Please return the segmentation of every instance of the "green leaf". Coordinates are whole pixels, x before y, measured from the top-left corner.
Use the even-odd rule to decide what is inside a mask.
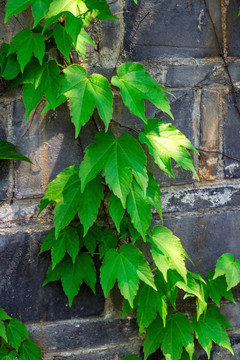
[[[86,6],[84,6],[84,4],[80,4],[81,0],[53,0],[50,5],[50,7],[46,17],[48,19],[56,17],[60,17],[62,13],[68,12],[72,13],[75,17],[77,17],[81,14],[80,9],[81,11],[81,5],[83,5],[85,8],[86,10]]]
[[[18,78],[17,84],[24,84],[23,89],[23,101],[26,108],[26,118],[27,120],[31,112],[37,105],[41,100],[42,96],[45,95],[52,108],[55,108],[60,84],[59,70],[56,61],[52,60],[48,62],[44,62],[42,66],[39,65],[37,61],[33,59],[30,63],[26,68],[23,74]]]
[[[160,168],[162,170],[167,173],[171,176],[174,177],[172,170],[171,161],[171,157],[175,160],[177,164],[187,170],[192,171],[198,178],[198,176],[194,168],[192,159],[190,155],[186,149],[190,149],[198,153],[189,140],[178,130],[170,123],[164,122],[158,119],[150,119],[144,127],[145,133],[139,133],[139,139],[143,144],[147,144],[150,153],[153,157],[155,162]]]
[[[192,360],[190,359],[194,360],[198,360],[198,359],[194,354],[192,358],[190,358],[188,353],[184,350],[183,352],[180,360]]]
[[[84,281],[92,290],[95,294],[96,275],[96,271],[94,263],[92,257],[86,253],[82,252],[77,255],[74,265],[70,257],[65,257],[53,270],[51,264],[48,270],[46,278],[43,284],[43,287],[50,282],[60,280],[61,278],[63,289],[68,298],[70,308],[74,298],[78,293],[83,282]]]
[[[51,253],[53,268],[62,260],[65,255],[66,250],[72,259],[72,262],[75,263],[75,260],[77,255],[79,251],[79,240],[77,230],[73,228],[67,228],[69,229],[64,229],[62,230],[52,246]]]
[[[34,33],[29,29],[25,29],[14,36],[10,45],[10,49],[8,55],[10,55],[16,52],[18,61],[20,65],[21,73],[25,67],[30,61],[33,54],[39,61],[40,65],[42,65],[44,54],[45,56],[45,40],[42,35],[38,33]]]
[[[86,184],[98,174],[102,170],[109,187],[113,192],[121,201],[124,208],[126,208],[126,199],[129,192],[133,175],[145,194],[148,181],[147,173],[145,168],[146,160],[143,150],[136,140],[128,134],[122,134],[117,141],[111,132],[106,133],[100,132],[94,137],[95,143],[87,147],[85,156],[80,168],[80,173],[79,173],[82,183],[82,190],[86,185]]]
[[[155,226],[152,231],[152,236],[147,239],[153,244],[151,251],[156,264],[165,277],[166,279],[166,271],[168,267],[172,266],[183,278],[186,281],[187,270],[185,266],[185,258],[187,255],[181,244],[180,240],[175,236],[173,234],[170,230],[165,227],[161,226]],[[163,260],[163,255],[167,260],[163,264],[163,269],[160,260]],[[167,264],[169,260],[169,265]]]
[[[22,160],[27,162],[33,164],[28,158],[21,154],[16,152],[15,149],[16,146],[15,145],[11,143],[6,141],[0,140],[0,159],[11,159]]]
[[[101,241],[100,240],[102,236],[102,232],[100,228],[95,224],[89,229],[89,230],[84,238],[83,237],[84,244],[89,252],[93,256],[97,246],[97,243]]]
[[[0,320],[9,320],[12,318],[3,310],[5,309],[0,308]]]
[[[34,23],[33,28],[42,20],[47,13],[51,2],[51,0],[36,0],[32,1],[32,11],[34,19]]]
[[[20,71],[20,67],[18,61],[17,62],[17,57],[14,53],[13,55],[8,56],[1,67],[2,68],[1,72],[1,76],[7,80],[11,80],[15,78],[16,78]]]
[[[97,19],[102,20],[108,20],[106,19],[113,20],[118,20],[118,18],[112,14],[109,8],[109,6],[106,0],[86,0],[85,2],[87,7],[93,12],[93,16]]]
[[[67,59],[69,61],[70,61],[70,57],[69,56],[72,44],[72,40],[71,36],[67,33],[65,29],[62,25],[58,23],[54,28],[53,31],[55,42],[56,40],[57,47]]]
[[[236,303],[233,297],[232,291],[231,290],[227,290],[227,285],[226,280],[224,276],[216,277],[218,278],[213,279],[214,273],[214,269],[207,274],[207,284],[209,293],[209,297],[216,303],[219,308],[220,306],[220,301],[222,297],[233,302],[234,303]]]
[[[150,75],[146,71],[142,65],[138,63],[125,63],[118,67],[117,73],[119,77],[114,76],[111,81],[113,85],[120,88],[121,93],[124,103],[129,109],[131,113],[138,116],[143,120],[147,122],[145,115],[145,110],[144,99],[151,101],[154,105],[166,113],[173,118],[172,114],[171,114],[169,102],[166,96],[163,92],[168,92],[165,88],[152,79]]]
[[[226,278],[227,284],[228,285],[227,290],[229,290],[240,282],[240,261],[239,259],[234,262],[234,258],[232,254],[223,254],[218,260],[216,266],[215,273],[213,279],[215,279],[223,274]]]
[[[22,344],[19,351],[21,359],[22,360],[42,360],[42,358],[41,353],[39,348],[35,343],[30,340],[27,340],[22,343]]]
[[[127,199],[127,210],[130,215],[132,224],[133,224],[136,229],[141,235],[144,241],[145,241],[146,237],[146,232],[149,227],[151,223],[152,214],[151,211],[151,205],[143,199],[142,192],[141,188],[140,187],[137,183],[133,181],[130,188],[130,192]]]
[[[116,249],[118,244],[118,240],[116,236],[113,234],[112,230],[109,230],[107,229],[103,231],[102,234],[101,238],[99,240],[100,243],[99,248],[100,258],[101,258],[106,254],[108,250],[112,249]]]
[[[84,227],[84,237],[88,231],[88,229],[92,226],[95,221],[97,217],[98,211],[101,201],[104,197],[103,189],[101,185],[102,180],[101,176],[97,176],[97,177],[87,184],[80,198],[79,215],[80,220]]]
[[[120,360],[142,360],[137,356],[133,355],[129,355],[125,357]]]
[[[71,12],[67,13],[65,20],[65,28],[68,33],[72,38],[74,46],[75,45],[76,45],[77,40],[82,28],[83,28],[83,22],[79,17],[75,17]]]
[[[101,267],[101,273],[100,278],[105,297],[113,286],[117,279],[118,281],[119,288],[124,298],[128,300],[131,307],[133,307],[133,301],[136,295],[138,288],[140,279],[141,280],[156,290],[153,277],[150,269],[148,265],[141,252],[131,244],[125,244],[121,246],[119,254],[116,249],[110,249],[106,254],[104,258],[103,263]]]
[[[120,199],[112,193],[111,193],[108,200],[109,200],[109,212],[115,224],[118,231],[119,233],[120,231],[120,224],[125,212],[125,210],[123,207]]]
[[[6,23],[8,19],[12,16],[17,14],[23,11],[24,10],[31,4],[32,0],[23,0],[19,1],[13,0],[8,0],[6,6],[6,12],[5,23]]]
[[[122,306],[122,319],[124,319],[129,312],[130,314],[133,310],[133,309],[130,305],[128,301],[125,299],[123,299]]]
[[[153,175],[149,172],[148,171],[148,175],[149,181],[146,196],[146,201],[151,205],[155,207],[159,215],[161,220],[162,220],[162,214],[161,197],[161,193],[158,182],[154,180]]]
[[[192,324],[198,340],[200,344],[206,352],[209,360],[210,356],[210,352],[212,347],[212,341],[213,341],[220,346],[224,347],[230,351],[234,356],[231,346],[229,338],[225,329],[225,327],[232,327],[228,322],[224,316],[220,314],[215,306],[213,306],[208,308],[205,317],[203,314],[200,318],[198,322],[195,316],[192,320]]]
[[[7,325],[7,334],[8,342],[17,352],[21,344],[22,339],[28,339],[28,333],[26,327],[18,320],[14,318],[12,319],[11,319]]]
[[[86,31],[82,28],[77,38],[75,46],[75,50],[79,53],[85,63],[86,49],[86,44],[89,44],[95,47],[96,47],[96,45],[93,41],[92,39]]]
[[[95,105],[96,105],[100,116],[104,123],[107,131],[112,115],[112,111],[113,95],[108,81],[104,76],[97,74],[92,74],[88,79],[86,70],[82,67],[78,65],[71,65],[63,71],[64,75],[62,79],[62,86],[61,93],[70,99],[72,121],[75,126],[75,134],[77,138],[82,126],[88,121],[94,110]]]
[[[8,338],[7,338],[5,325],[3,321],[1,319],[0,321],[0,337],[1,337],[7,342],[8,342]]]
[[[4,359],[4,356],[8,354],[8,350],[6,348],[2,348],[1,346],[0,351],[0,358],[3,359]]]
[[[158,312],[163,320],[164,327],[166,325],[167,307],[168,309],[167,303],[167,299],[166,295],[161,287],[161,283],[155,275],[155,283],[157,287],[157,291],[145,284],[141,282],[137,295],[134,301],[134,306],[137,307],[137,320],[139,328],[139,334],[141,334],[145,327],[148,327],[153,321],[156,317]]]
[[[2,358],[0,359],[3,360],[17,360],[15,359],[23,360],[19,358],[19,354],[14,350],[12,351],[11,351],[6,355]]]
[[[175,314],[167,318],[166,328],[163,327],[162,322],[159,317],[153,322],[147,330],[146,336],[144,344],[144,359],[145,359],[156,350],[161,343],[161,349],[167,360],[179,360],[181,356],[184,346],[190,357],[191,360],[194,351],[193,340],[193,331],[188,319],[187,320],[186,316],[180,313]]]

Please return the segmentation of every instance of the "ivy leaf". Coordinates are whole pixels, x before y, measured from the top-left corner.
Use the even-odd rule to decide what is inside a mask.
[[[19,354],[14,350],[12,351],[11,351],[6,355],[2,358],[0,359],[3,360],[17,360],[15,359],[23,360],[19,358]]]
[[[91,255],[93,256],[97,246],[97,243],[101,241],[102,233],[101,229],[95,224],[89,229],[89,230],[84,238],[83,237],[84,244]]]
[[[233,301],[231,302],[236,303],[233,297],[232,291],[231,290],[227,290],[227,285],[226,280],[224,276],[216,277],[218,278],[213,279],[214,274],[214,270],[211,271],[207,273],[207,284],[209,293],[209,297],[216,303],[218,307],[220,307],[220,303],[221,297],[223,297],[228,300]]]
[[[1,337],[7,342],[8,342],[8,338],[7,338],[5,325],[3,321],[1,319],[0,321],[0,337]]]
[[[147,173],[145,168],[146,160],[143,150],[136,140],[131,136],[127,134],[122,134],[117,141],[111,132],[104,133],[100,132],[94,137],[95,143],[87,147],[85,156],[81,165],[79,174],[82,182],[82,190],[85,188],[86,184],[98,174],[102,170],[109,187],[113,192],[121,201],[124,208],[126,208],[126,199],[129,192],[133,174],[136,180],[145,194],[148,181]]]
[[[138,116],[145,122],[147,122],[145,115],[145,110],[144,99],[151,101],[154,105],[166,113],[173,118],[172,114],[171,114],[169,102],[166,96],[163,92],[168,92],[165,88],[152,79],[150,75],[146,71],[142,65],[138,63],[125,63],[118,67],[117,71],[118,77],[114,76],[111,81],[113,85],[120,88],[122,98],[124,103],[129,109],[131,113]]]
[[[35,343],[30,340],[27,340],[22,343],[22,344],[19,351],[21,359],[22,360],[41,360],[42,358],[41,353],[39,348]]]
[[[161,197],[161,193],[158,182],[154,180],[153,176],[148,170],[148,175],[149,181],[146,196],[146,201],[151,205],[155,207],[159,215],[161,220],[162,220],[162,214]]]
[[[86,9],[86,7],[82,2],[81,0],[67,0],[69,1],[63,0],[53,0],[50,5],[49,10],[46,16],[46,19],[52,19],[50,18],[60,17],[63,13],[68,12],[72,13],[75,17],[78,17],[81,13],[81,5]],[[49,23],[46,24],[49,25]]]
[[[106,254],[104,258],[103,263],[100,270],[101,274],[100,276],[101,282],[105,297],[113,286],[117,279],[118,281],[119,288],[124,298],[128,300],[131,307],[133,307],[133,301],[136,295],[138,288],[140,279],[141,280],[156,290],[156,289],[151,271],[148,265],[141,252],[131,244],[125,244],[120,247],[120,252],[114,249],[110,249]]]
[[[167,290],[162,287],[162,282],[158,274],[154,278],[157,289],[156,291],[151,287],[141,282],[137,295],[134,301],[134,306],[137,307],[137,320],[139,327],[139,333],[141,334],[145,327],[148,327],[153,321],[156,317],[158,312],[159,313],[163,321],[164,328],[166,325],[166,319],[168,307],[167,302],[166,292],[163,290]]]
[[[0,308],[0,320],[9,320],[12,318],[3,310],[5,309]]]
[[[113,95],[108,81],[104,76],[97,74],[92,74],[88,79],[86,70],[82,67],[78,65],[71,65],[63,71],[64,75],[62,79],[62,87],[60,95],[64,95],[70,99],[72,121],[75,126],[75,134],[77,138],[82,126],[88,121],[94,110],[95,105],[96,105],[100,116],[104,123],[107,131],[112,115],[112,111]]]
[[[229,338],[225,329],[225,327],[232,327],[228,322],[224,316],[220,314],[215,306],[212,306],[207,308],[206,316],[202,315],[198,322],[196,316],[192,320],[192,324],[198,340],[200,344],[206,352],[209,360],[210,356],[210,352],[212,347],[212,341],[213,341],[220,346],[224,347],[230,351],[234,356],[231,346]]]
[[[72,305],[73,299],[78,293],[83,282],[84,281],[92,290],[95,294],[96,275],[96,271],[94,263],[92,257],[86,253],[82,252],[77,255],[75,263],[73,265],[71,258],[66,256],[53,270],[51,264],[48,270],[46,278],[43,284],[43,287],[50,282],[60,280],[61,278],[63,289],[68,298],[70,308]]]
[[[194,351],[193,340],[193,331],[188,319],[187,320],[186,316],[180,313],[175,314],[167,318],[166,328],[163,327],[162,320],[157,316],[156,320],[148,327],[144,343],[144,360],[157,349],[161,344],[161,349],[166,358],[170,360],[178,360],[181,356],[184,346],[189,354],[191,360]]]
[[[0,74],[4,79],[9,80],[16,78],[20,71],[20,67],[18,62],[17,57],[15,54],[8,56],[7,55],[8,51],[5,52],[6,49],[9,49],[9,46],[6,46],[4,50],[4,45],[8,45],[9,44],[4,44],[1,46],[0,61]]]
[[[238,284],[240,281],[240,261],[239,259],[234,262],[234,258],[232,254],[223,254],[218,260],[216,266],[215,273],[213,279],[215,279],[221,275],[225,275],[228,287],[227,286],[227,291]]]
[[[77,38],[75,46],[75,50],[79,53],[85,63],[86,49],[86,44],[89,44],[95,47],[96,47],[96,45],[93,41],[92,39],[86,31],[82,28]]]
[[[51,2],[51,0],[36,0],[32,1],[32,11],[34,19],[34,23],[33,28],[35,28],[38,23],[42,20],[47,13]]]
[[[109,8],[109,6],[106,0],[86,0],[86,6],[93,12],[93,16],[97,19],[102,20],[108,20],[106,19],[113,20],[119,20],[117,17],[112,14]]]
[[[125,357],[120,360],[142,360],[137,356],[133,355],[129,355]]]
[[[23,11],[24,10],[31,4],[32,0],[23,0],[19,1],[13,0],[8,0],[7,4],[6,5],[6,12],[5,23],[6,23],[8,19],[12,16],[17,14]]]
[[[8,341],[10,345],[18,351],[19,348],[21,344],[21,342],[23,338],[28,339],[28,333],[26,327],[18,320],[14,318],[12,319],[11,319],[7,325],[7,329],[6,329]]]
[[[23,101],[26,108],[26,118],[27,120],[31,112],[37,105],[41,100],[41,99],[44,94],[51,105],[51,108],[55,108],[56,104],[56,99],[58,94],[60,82],[59,71],[57,64],[54,60],[48,62],[44,62],[42,66],[39,65],[36,60],[32,60],[25,70],[23,74],[17,79],[16,84],[24,84],[23,89]]]
[[[75,17],[72,13],[68,12],[65,19],[65,28],[68,33],[72,38],[74,46],[75,45],[76,45],[77,40],[83,26],[83,22],[79,17]]]
[[[198,176],[194,168],[192,159],[190,155],[186,149],[190,149],[198,153],[189,140],[178,130],[170,123],[164,122],[158,119],[150,119],[144,127],[145,133],[139,133],[139,139],[143,144],[147,144],[150,153],[154,158],[155,163],[160,167],[160,169],[167,173],[171,176],[174,177],[172,170],[171,163],[171,157],[175,160],[179,166],[183,167],[184,169],[192,171],[197,178]]]
[[[140,187],[137,183],[133,181],[130,188],[130,192],[127,199],[127,210],[130,215],[132,224],[133,224],[136,229],[141,235],[144,240],[146,239],[146,232],[149,227],[151,223],[152,214],[151,211],[151,205],[143,199],[142,192],[141,188]]]
[[[54,38],[56,42],[56,44],[58,48],[67,59],[69,62],[70,60],[69,54],[71,49],[72,44],[72,40],[71,36],[67,33],[65,29],[62,25],[58,23],[54,28],[53,31]]]
[[[10,55],[16,52],[18,61],[20,65],[21,73],[25,67],[30,61],[33,54],[39,61],[40,65],[42,65],[44,54],[45,56],[45,40],[42,35],[38,33],[34,33],[29,29],[25,29],[21,31],[21,32],[14,36],[10,45],[10,49],[8,55]]]
[[[97,177],[87,184],[83,192],[80,197],[79,216],[80,220],[84,227],[84,237],[88,231],[88,230],[93,224],[97,217],[98,211],[101,201],[104,197],[103,189],[101,185],[101,180],[102,182],[101,176],[97,176]]]
[[[0,159],[11,159],[22,160],[27,162],[31,164],[34,164],[28,158],[21,154],[16,152],[15,149],[16,146],[15,145],[11,143],[6,141],[0,140]]]
[[[168,266],[168,260],[169,262],[169,268],[171,264],[171,266],[182,276],[185,281],[187,280],[186,276],[187,272],[185,265],[185,257],[188,257],[186,253],[181,244],[180,240],[175,236],[173,234],[170,230],[165,227],[161,226],[155,226],[152,231],[152,235],[148,237],[148,241],[153,244],[151,251],[156,264],[165,277],[166,279],[166,269]],[[158,255],[161,255],[161,261],[164,255],[167,259],[163,265],[163,270],[161,264],[158,260]]]
[[[109,211],[110,215],[112,218],[119,233],[120,233],[120,224],[125,212],[125,210],[123,207],[120,199],[112,193],[111,193],[108,200],[109,200]]]
[[[198,360],[198,358],[194,355],[193,354],[192,358],[190,358],[188,353],[184,350],[183,352],[180,360],[192,360],[190,359],[194,360]]]
[[[75,263],[75,260],[77,255],[79,251],[79,240],[77,230],[73,228],[69,228],[67,229],[63,229],[55,240],[52,246],[51,252],[52,264],[53,268],[62,260],[65,255],[66,250],[72,259],[72,262]]]
[[[111,230],[106,230],[108,229],[104,230],[100,239],[99,251],[100,255],[100,259],[106,254],[108,250],[112,249],[116,249],[116,248],[118,244],[118,240]]]

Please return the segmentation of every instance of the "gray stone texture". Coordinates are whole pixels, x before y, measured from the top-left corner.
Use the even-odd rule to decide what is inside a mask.
[[[125,348],[119,348],[121,349],[107,350],[100,350],[98,351],[85,354],[76,355],[68,357],[61,357],[63,356],[54,357],[54,360],[119,360],[128,355],[132,355],[133,353]],[[136,355],[138,355],[137,352]]]
[[[240,32],[240,24],[238,15],[238,11],[240,4],[240,0],[235,0],[237,1],[229,1],[229,3],[227,13],[227,47],[229,56],[236,56],[236,57],[240,56],[240,41],[238,35],[237,37],[239,30]]]
[[[201,57],[217,56],[219,51],[212,26],[209,20],[203,0],[199,1],[190,1],[186,0],[169,2],[168,0],[140,0],[138,6],[134,5],[133,1],[127,0],[126,5],[126,10],[130,11],[125,13],[125,18],[126,27],[125,34],[125,47],[129,59],[136,61],[144,59],[155,59],[161,57]],[[220,42],[222,41],[221,32],[221,4],[219,0],[207,1],[220,38]],[[140,29],[135,36],[135,31],[140,21],[142,21]],[[146,17],[142,22],[145,15]]]
[[[25,227],[26,231],[0,231],[0,292],[1,306],[12,316],[16,317],[25,322],[53,321],[87,317],[101,315],[104,309],[104,298],[98,284],[96,288],[96,297],[87,286],[82,285],[81,292],[73,302],[71,309],[69,308],[67,298],[63,292],[60,282],[55,282],[42,288],[42,284],[45,278],[50,259],[47,253],[38,256],[41,244],[48,231],[42,231],[40,224],[38,229],[31,230],[30,226]]]

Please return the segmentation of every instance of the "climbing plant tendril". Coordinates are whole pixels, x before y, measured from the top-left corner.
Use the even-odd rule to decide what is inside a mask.
[[[135,310],[140,335],[145,332],[143,347],[145,360],[160,347],[165,360],[196,360],[194,339],[198,340],[209,358],[213,342],[227,349],[233,353],[226,329],[231,327],[227,320],[218,310],[222,297],[235,303],[231,289],[240,282],[240,260],[234,261],[232,254],[224,254],[218,261],[215,270],[209,272],[206,279],[188,270],[184,261],[189,258],[180,241],[169,229],[162,225],[150,228],[153,208],[162,220],[161,195],[158,183],[148,168],[147,155],[151,157],[160,169],[173,177],[172,159],[181,167],[196,174],[189,150],[198,152],[187,138],[171,124],[158,119],[147,119],[145,111],[145,100],[149,101],[172,118],[167,90],[156,82],[139,63],[126,63],[119,66],[110,80],[100,74],[88,74],[84,67],[86,44],[95,45],[88,32],[88,27],[93,18],[103,21],[109,19],[118,21],[117,17],[112,14],[106,0],[7,0],[5,21],[30,7],[34,18],[33,25],[15,35],[10,44],[3,43],[0,52],[0,75],[10,82],[10,87],[23,86],[23,100],[26,110],[26,120],[44,97],[46,103],[43,112],[53,109],[66,101],[70,104],[71,120],[75,127],[76,139],[81,133],[81,129],[92,117],[96,110],[102,122],[102,131],[96,125],[96,134],[91,145],[87,147],[81,164],[67,167],[49,184],[40,204],[39,214],[50,204],[54,204],[53,219],[54,226],[43,241],[40,253],[51,252],[51,258],[44,285],[60,280],[70,306],[84,283],[94,291],[97,280],[96,257],[100,260],[100,284],[106,298],[116,282],[123,297],[123,317]],[[0,308],[0,349],[1,359],[41,360],[40,350],[29,340],[25,326],[15,319],[11,318]],[[113,111],[113,91],[118,92],[128,110],[142,120],[145,129],[136,138],[126,133],[118,137],[109,129]],[[183,298],[190,298],[196,305],[194,314],[188,317],[175,307],[179,289]],[[30,160],[14,151],[14,145],[3,141],[0,144],[0,158]],[[152,260],[150,266],[139,246],[146,243],[146,249],[150,249]],[[76,53],[83,59],[80,63],[72,63]],[[99,215],[104,215],[106,222],[105,226],[100,226]],[[123,358],[127,360],[138,360],[138,356],[133,355]]]

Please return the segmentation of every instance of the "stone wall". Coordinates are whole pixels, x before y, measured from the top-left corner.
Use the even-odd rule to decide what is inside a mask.
[[[108,21],[94,24],[93,33],[97,48],[88,50],[87,70],[110,76],[118,59],[120,63],[126,61],[140,61],[156,80],[167,87],[175,97],[170,99],[175,120],[174,124],[187,136],[199,150],[201,157],[193,156],[200,180],[196,180],[190,173],[175,167],[176,180],[170,179],[155,169],[156,176],[161,183],[165,224],[181,239],[195,265],[194,269],[204,274],[213,267],[221,254],[229,252],[240,258],[240,147],[239,143],[240,127],[239,101],[240,61],[240,20],[237,16],[240,0],[139,0],[136,6],[132,0],[117,0],[111,5],[113,12],[119,13],[120,21]],[[5,162],[1,164],[0,197],[0,305],[12,315],[19,318],[27,324],[32,337],[42,349],[46,360],[116,360],[130,353],[139,353],[141,342],[138,338],[137,327],[133,319],[121,320],[121,299],[115,288],[110,297],[105,301],[99,286],[95,297],[88,288],[83,288],[70,310],[60,285],[56,283],[41,288],[49,260],[46,255],[37,256],[41,242],[51,226],[47,219],[28,218],[37,214],[39,201],[48,183],[64,168],[82,160],[81,150],[78,143],[74,138],[74,131],[66,105],[42,117],[39,110],[26,124],[20,89],[5,94],[4,84],[0,84],[0,138],[16,143],[26,132],[17,149],[32,159],[35,166],[22,162]],[[113,128],[116,134],[126,131],[120,124],[141,130],[143,122],[128,113],[116,92]],[[230,334],[236,359],[240,359],[240,301],[235,305],[225,303],[221,309],[235,327],[235,331]],[[0,37],[8,42],[19,29],[19,24],[13,17],[7,24],[3,25],[4,7],[0,4]],[[81,133],[82,144],[86,147],[94,133],[94,128],[90,123]],[[146,103],[148,118],[160,117],[169,121],[168,116],[162,114],[153,106]],[[228,353],[215,347],[211,359],[234,359]],[[31,21],[31,14],[27,11],[19,17],[22,25]],[[154,213],[154,224],[160,221]],[[200,359],[205,360],[206,356],[200,352]],[[227,60],[225,68],[222,56]]]

